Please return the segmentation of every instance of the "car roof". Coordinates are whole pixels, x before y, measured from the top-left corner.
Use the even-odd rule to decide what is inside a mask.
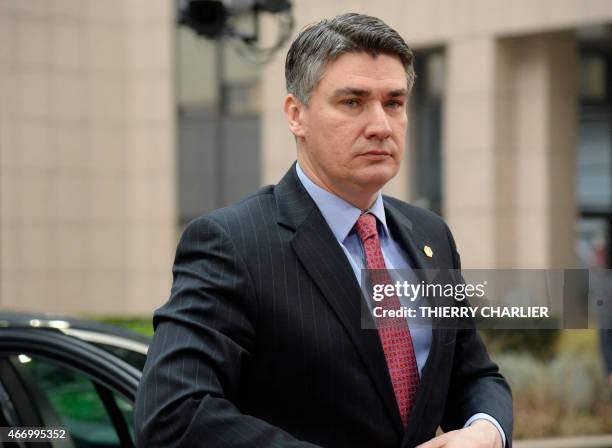
[[[113,325],[82,319],[78,319],[61,315],[37,313],[0,312],[0,328],[28,328],[55,329],[63,333],[88,342],[110,345],[146,355],[151,338],[133,331]]]

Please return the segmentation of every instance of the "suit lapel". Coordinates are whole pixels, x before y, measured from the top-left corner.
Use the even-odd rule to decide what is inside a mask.
[[[296,230],[291,244],[298,258],[327,301],[349,336],[361,358],[382,400],[399,435],[403,432],[402,425],[384,355],[377,331],[361,329],[361,320],[362,292],[344,252],[316,206],[297,178],[294,166],[275,189],[278,207],[279,224]]]
[[[385,204],[385,215],[387,219],[387,224],[394,240],[404,249],[409,259],[410,265],[413,269],[424,270],[429,270],[419,272],[421,279],[430,282],[435,276],[435,271],[438,267],[435,260],[435,243],[429,240],[425,231],[417,226],[402,213],[386,201]],[[425,254],[426,246],[433,250],[431,258]]]

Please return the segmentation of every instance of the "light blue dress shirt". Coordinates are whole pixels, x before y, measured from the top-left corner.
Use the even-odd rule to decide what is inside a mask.
[[[361,287],[361,271],[367,267],[361,242],[355,230],[354,226],[362,211],[339,197],[320,187],[308,178],[297,162],[296,171],[299,179],[319,209],[339,244],[344,251],[358,281]],[[398,244],[394,242],[387,226],[382,195],[379,193],[374,203],[368,211],[376,217],[380,243],[386,267],[391,270],[399,270],[408,271],[412,268],[407,261],[407,257]],[[432,332],[431,327],[424,327],[420,324],[419,328],[409,327],[418,368],[419,374],[421,376],[431,348],[432,340]],[[491,415],[479,413],[472,416],[464,426],[468,426],[476,420],[481,419],[487,420],[494,424],[500,432],[505,447],[505,435],[500,425]]]

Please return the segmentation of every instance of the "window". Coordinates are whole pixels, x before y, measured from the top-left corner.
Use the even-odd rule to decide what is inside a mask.
[[[9,358],[22,384],[28,398],[26,403],[23,397],[14,401],[16,409],[23,414],[25,408],[30,413],[35,412],[40,418],[40,425],[46,427],[65,427],[70,435],[72,446],[79,448],[132,446],[134,436],[132,425],[133,405],[124,398],[119,396],[80,373],[62,365],[42,359],[20,355]],[[32,425],[32,421],[22,423]]]
[[[445,75],[445,64],[444,53],[439,50],[415,53],[415,67],[417,78],[412,94],[410,117],[411,127],[410,134],[412,141],[407,145],[413,153],[413,160],[411,174],[413,197],[416,204],[427,208],[439,214],[442,208],[442,152],[441,141],[442,115]]]
[[[600,26],[581,29],[577,33],[580,55],[580,98],[577,158],[577,175],[576,179],[578,204],[580,215],[577,231],[576,250],[581,265],[590,268],[608,268],[612,259],[612,96],[612,38],[609,27]]]
[[[183,225],[205,212],[238,200],[260,187],[260,85],[259,78],[260,66],[249,62],[236,51],[232,44],[221,39],[213,41],[197,37],[189,30],[180,27],[177,31],[177,89],[178,111],[178,166],[179,220]]]

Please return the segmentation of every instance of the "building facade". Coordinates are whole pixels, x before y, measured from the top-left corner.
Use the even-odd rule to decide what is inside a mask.
[[[229,48],[198,40],[176,28],[173,1],[115,0],[0,0],[0,249],[0,308],[81,314],[146,315],[168,298],[174,249],[182,226],[196,215],[246,195],[257,186],[277,182],[295,159],[295,145],[283,115],[285,47],[263,68],[247,65]],[[610,90],[612,73],[609,26],[612,21],[612,2],[597,0],[528,0],[352,1],[294,1],[295,33],[305,25],[349,10],[379,16],[401,33],[417,54],[417,81],[409,117],[411,125],[403,169],[385,193],[429,207],[443,215],[455,235],[465,268],[532,268],[573,267],[609,261],[612,202],[612,161]],[[263,42],[274,40],[274,20],[264,17]]]
[[[147,312],[167,294],[176,235],[176,177],[173,38],[174,34],[173,9],[170,2],[122,1],[0,0],[0,223],[0,308],[75,314],[134,314]]]

